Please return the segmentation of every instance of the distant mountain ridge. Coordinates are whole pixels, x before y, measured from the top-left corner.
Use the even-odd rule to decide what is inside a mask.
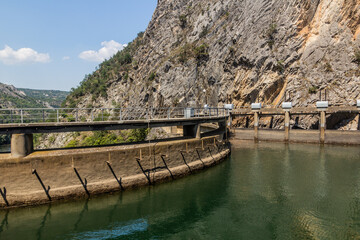
[[[43,90],[31,89],[23,88],[19,88],[17,89],[23,92],[29,97],[40,101],[51,107],[55,108],[60,107],[62,103],[66,98],[69,93],[70,92],[65,91],[55,90]]]
[[[0,83],[0,108],[53,108],[60,107],[62,102],[65,100],[69,92],[56,90],[40,90],[21,88],[17,88],[11,85]]]

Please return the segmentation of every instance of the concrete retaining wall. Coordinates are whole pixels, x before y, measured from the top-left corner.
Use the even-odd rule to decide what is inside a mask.
[[[83,181],[87,180],[87,187],[89,195],[122,190],[112,174],[106,162],[110,163],[115,173],[120,180],[123,189],[133,188],[150,184],[148,180],[143,173],[136,160],[137,157],[144,170],[164,166],[161,155],[166,155],[164,159],[169,169],[160,169],[151,172],[149,177],[152,184],[177,178],[216,164],[225,158],[230,152],[227,146],[218,148],[221,144],[215,136],[201,139],[194,139],[127,146],[120,146],[64,150],[42,151],[35,152],[24,158],[12,158],[10,154],[0,154],[0,186],[3,192],[6,187],[6,198],[10,206],[19,206],[39,204],[49,201],[37,177],[32,172],[35,168],[46,188],[50,186],[49,194],[53,201],[59,199],[85,197],[86,193],[74,171],[75,167]],[[6,203],[0,195],[0,207],[6,207]],[[179,151],[184,151],[185,163]],[[201,160],[199,159],[196,148],[200,154]]]

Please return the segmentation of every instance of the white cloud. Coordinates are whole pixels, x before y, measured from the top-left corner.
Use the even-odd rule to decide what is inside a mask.
[[[71,58],[69,56],[65,56],[61,59],[64,61],[69,60]]]
[[[0,61],[1,61],[5,64],[10,64],[8,65],[26,62],[33,62],[46,63],[50,61],[50,57],[49,54],[45,53],[39,53],[36,51],[30,48],[21,48],[17,50],[15,50],[10,47],[6,45],[4,49],[0,51]]]
[[[119,51],[121,51],[121,50],[128,45],[125,44],[121,44],[113,40],[109,41],[105,41],[100,44],[104,47],[101,48],[97,51],[91,50],[85,51],[79,54],[79,58],[89,61],[101,62],[111,57]]]

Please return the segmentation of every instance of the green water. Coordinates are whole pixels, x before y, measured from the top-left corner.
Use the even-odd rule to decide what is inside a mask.
[[[0,147],[0,153],[5,153],[10,152],[10,144],[1,144]]]
[[[292,145],[261,143],[257,145],[238,143],[233,148],[231,159],[215,167],[195,175],[169,183],[113,195],[107,195],[90,199],[28,208],[0,211],[0,239],[155,239],[360,239],[360,147],[352,147],[305,145]]]

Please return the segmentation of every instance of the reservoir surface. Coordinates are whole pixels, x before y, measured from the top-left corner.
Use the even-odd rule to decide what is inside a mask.
[[[234,142],[230,158],[219,165],[194,175],[171,182],[122,193],[110,194],[89,198],[91,199],[56,203],[35,207],[4,210],[0,210],[0,239],[149,239],[360,239],[360,147],[326,145],[328,146],[299,144]]]

